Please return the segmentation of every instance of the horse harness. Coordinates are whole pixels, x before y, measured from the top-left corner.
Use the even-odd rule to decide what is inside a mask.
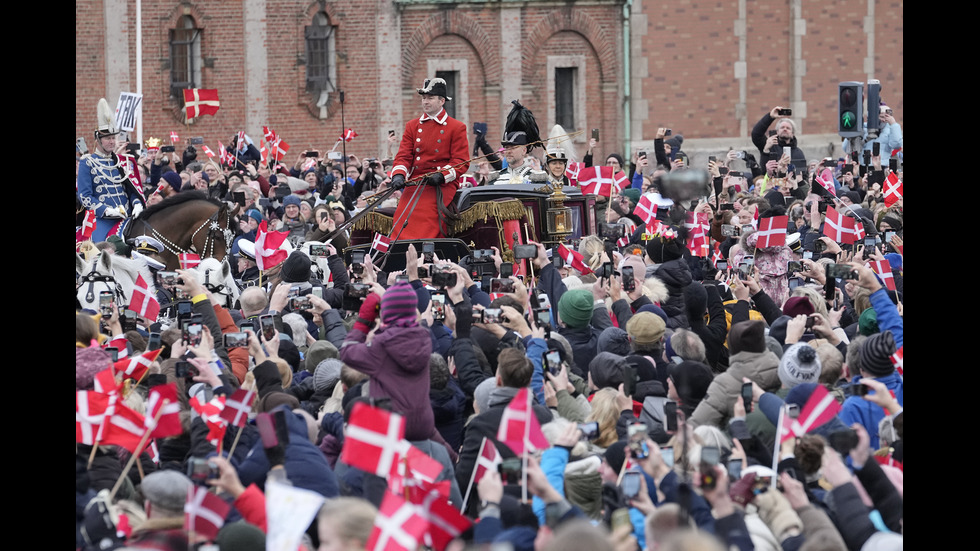
[[[80,284],[88,283],[85,298],[87,303],[95,303],[94,288],[94,283],[102,283],[114,291],[116,299],[121,299],[125,297],[121,285],[115,279],[113,275],[109,274],[101,274],[94,270],[86,274],[79,277]]]
[[[219,235],[223,238],[226,246],[232,241],[232,234],[230,228],[231,216],[227,217],[225,228],[221,228],[218,220],[221,213],[227,209],[223,206],[195,229],[190,238],[190,247],[184,250],[157,230],[146,220],[142,220],[144,227],[150,231],[151,235],[160,241],[166,250],[177,256],[189,253],[199,253],[202,258],[213,257],[214,245]],[[197,251],[194,244],[194,240],[197,234],[208,227],[203,251]]]

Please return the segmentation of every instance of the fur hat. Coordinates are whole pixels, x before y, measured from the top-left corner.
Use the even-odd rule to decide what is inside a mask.
[[[507,117],[504,133],[500,143],[505,146],[527,145],[531,149],[540,146],[541,139],[539,135],[538,127],[535,119],[533,113],[522,105],[518,99],[511,102],[514,106]]]

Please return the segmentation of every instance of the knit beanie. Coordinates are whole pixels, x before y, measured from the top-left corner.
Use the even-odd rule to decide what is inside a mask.
[[[323,392],[328,391],[333,388],[339,380],[343,363],[339,359],[333,358],[327,358],[320,362],[315,369],[313,377],[314,388],[316,392]]]
[[[300,407],[299,400],[294,396],[282,391],[273,391],[263,397],[259,398],[258,403],[255,410],[260,413],[265,412],[269,412],[281,405],[285,405],[291,411]]]
[[[877,319],[876,311],[872,308],[866,308],[860,316],[858,322],[858,331],[860,335],[869,336],[878,333],[879,329]]]
[[[622,191],[620,195],[627,197],[631,204],[631,208],[635,209],[640,197],[642,194],[642,190],[635,188],[629,188]]]
[[[627,332],[617,327],[607,327],[600,335],[598,339],[597,352],[609,352],[621,356],[625,356],[631,353],[629,342],[629,338]]]
[[[605,459],[614,472],[619,473],[622,469],[623,464],[625,461],[625,450],[628,443],[624,440],[620,440],[610,445],[606,450],[604,456]]]
[[[860,348],[860,357],[861,369],[874,377],[882,377],[892,374],[894,370],[894,366],[891,360],[891,356],[896,352],[897,346],[891,331],[871,335]]]
[[[665,140],[665,144],[670,145],[673,153],[681,149],[682,144],[684,140],[683,135],[675,135]]]
[[[795,343],[784,352],[778,367],[778,375],[780,380],[785,388],[792,388],[800,384],[818,381],[821,370],[821,364],[815,350],[806,343]]]
[[[728,339],[729,348],[732,355],[745,351],[748,352],[760,353],[766,351],[765,334],[765,323],[759,320],[750,320],[737,323],[733,325],[729,332]]]
[[[93,346],[85,348],[76,348],[76,390],[94,390],[94,379],[96,374],[112,366],[111,357],[106,351],[97,346]]]
[[[665,324],[669,321],[669,318],[665,312],[662,308],[654,304],[646,304],[638,309],[636,313],[647,312],[653,313],[659,317],[663,320]]]
[[[258,364],[252,371],[255,379],[257,395],[261,398],[270,393],[276,391],[283,391],[282,380],[277,366],[275,362],[268,360]]]
[[[592,293],[584,289],[578,289],[564,293],[559,301],[558,309],[561,320],[568,328],[579,328],[589,325],[593,312],[594,301]]]
[[[304,367],[307,372],[314,373],[322,361],[329,358],[339,358],[339,351],[331,342],[323,340],[319,340],[309,346],[306,352],[304,360]]]
[[[780,359],[784,356],[783,343],[780,342],[770,334],[766,336],[766,345],[768,349],[774,353]]]
[[[179,192],[182,185],[182,181],[178,173],[173,171],[169,171],[164,173],[161,178],[168,184],[170,185],[175,192]]]
[[[786,314],[773,321],[769,328],[768,337],[775,339],[780,345],[784,345],[788,327],[788,323],[792,318]]]
[[[218,545],[219,549],[233,549],[243,551],[264,551],[266,548],[266,535],[262,530],[255,526],[244,521],[236,521],[238,522],[227,523],[219,532],[216,541]]]
[[[792,317],[799,315],[809,315],[814,313],[814,307],[808,298],[800,296],[790,298],[783,304],[783,314]]]
[[[628,364],[623,356],[616,355],[610,352],[601,352],[593,358],[589,365],[589,372],[593,384],[599,389],[606,388],[618,389],[619,385],[623,384],[625,380],[625,371]]]
[[[393,325],[405,327],[415,326],[418,313],[417,307],[418,297],[412,287],[408,283],[402,282],[388,288],[381,300],[381,319],[385,325]]]
[[[629,319],[626,325],[626,331],[634,342],[638,345],[656,345],[663,337],[666,329],[666,325],[663,319],[656,315],[648,312],[639,312]]]
[[[902,230],[903,226],[903,220],[896,215],[892,214],[888,214],[881,219],[879,223],[887,223],[892,231],[898,231]]]
[[[280,346],[278,352],[278,357],[286,361],[293,373],[297,372],[301,366],[301,354],[294,341],[282,339],[280,342]]]
[[[245,213],[249,218],[254,219],[257,223],[261,223],[264,219],[264,218],[260,211],[256,209],[250,209]]]
[[[298,250],[294,250],[284,262],[281,269],[281,274],[283,283],[301,283],[310,281],[312,261],[309,256]]]
[[[289,195],[284,198],[282,203],[284,207],[288,206],[293,205],[298,207],[300,205],[301,201],[299,197],[294,195]]]
[[[660,264],[668,261],[677,259],[683,257],[683,249],[679,239],[675,238],[667,238],[661,235],[647,242],[647,254],[655,263]]]

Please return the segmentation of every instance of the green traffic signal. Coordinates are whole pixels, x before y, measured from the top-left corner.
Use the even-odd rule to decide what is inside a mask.
[[[849,111],[845,111],[841,116],[841,127],[848,130],[856,128],[856,117],[853,112]]]

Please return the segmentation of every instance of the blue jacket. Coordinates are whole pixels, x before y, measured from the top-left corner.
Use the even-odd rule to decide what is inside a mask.
[[[851,396],[846,399],[838,416],[848,426],[854,423],[860,423],[869,434],[871,449],[878,449],[880,445],[878,430],[879,422],[886,416],[883,408],[858,396]],[[889,390],[893,392],[899,404],[904,406],[903,393],[903,378],[894,371],[891,375],[874,379],[886,385]]]
[[[889,158],[892,150],[903,148],[903,132],[900,125],[897,122],[893,124],[888,124],[881,127],[878,138],[865,142],[864,150],[872,151],[874,142],[880,143],[880,153],[883,158]],[[850,153],[850,139],[843,139],[843,149],[845,153]],[[867,140],[867,123],[865,123],[864,134],[864,139]]]
[[[526,355],[531,361],[534,367],[530,385],[535,397],[540,404],[545,404],[545,399],[543,389],[544,382],[543,367],[543,355],[547,352],[548,348],[547,343],[543,339],[527,337],[524,340],[526,351]]]
[[[899,314],[897,308],[888,295],[888,291],[883,287],[869,296],[877,318],[877,323],[880,331],[883,332],[887,330],[891,331],[898,348],[903,347],[903,319]]]
[[[556,446],[544,451],[541,457],[540,467],[547,477],[549,482],[563,498],[565,497],[564,486],[564,473],[569,457],[569,450],[565,448]],[[541,526],[546,525],[546,503],[540,498],[534,495],[532,503],[532,508],[537,517]]]

